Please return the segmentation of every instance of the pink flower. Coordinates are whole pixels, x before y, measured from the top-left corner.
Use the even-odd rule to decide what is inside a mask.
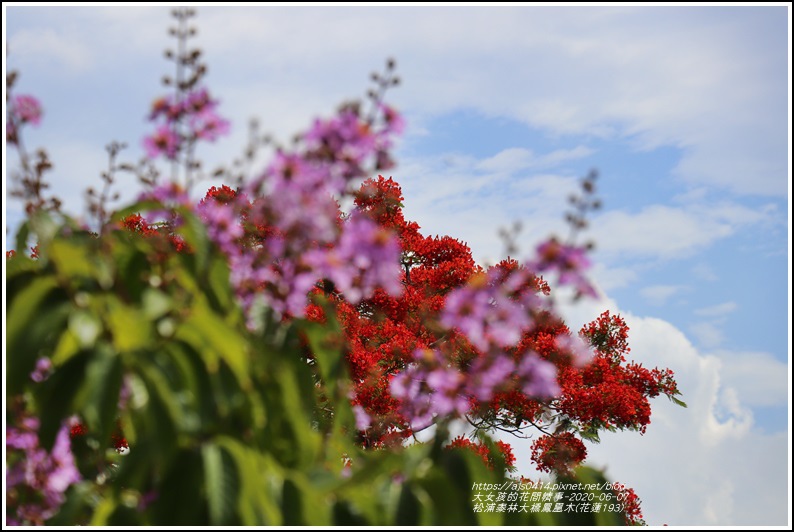
[[[35,369],[30,376],[33,381],[38,383],[46,380],[49,375],[52,366],[51,359],[44,357],[39,358],[36,364]]]
[[[186,113],[193,114],[201,114],[205,112],[212,112],[216,106],[217,102],[211,99],[208,90],[205,88],[200,88],[189,93],[183,103],[183,108]]]
[[[196,138],[210,141],[214,141],[221,136],[228,134],[230,130],[230,122],[220,117],[211,109],[208,108],[190,118],[190,126]]]
[[[152,106],[151,112],[149,118],[151,120],[155,120],[161,115],[168,117],[172,116],[172,112],[173,107],[172,98],[168,97],[160,97],[153,101]]]
[[[336,247],[329,250],[317,250],[310,255],[310,259],[325,278],[330,279],[351,304],[355,304],[373,295],[376,288],[382,288],[391,295],[398,296],[403,289],[400,281],[401,269],[399,263],[401,250],[397,238],[387,230],[380,227],[365,215],[355,212],[343,226],[343,230]]]
[[[405,125],[405,121],[402,116],[393,108],[387,104],[381,103],[379,107],[383,114],[383,118],[386,126],[384,132],[388,134],[399,135],[404,131]]]
[[[210,239],[217,244],[220,249],[229,256],[236,252],[236,243],[238,239],[242,237],[244,232],[233,206],[224,204],[217,201],[208,201],[200,204],[198,208],[199,213],[202,219],[207,225],[207,232]]]
[[[30,123],[34,125],[39,125],[42,114],[42,109],[40,103],[35,97],[28,95],[17,95],[12,100],[13,112],[21,123]]]
[[[585,248],[577,247],[561,243],[553,238],[537,246],[537,259],[528,262],[527,267],[536,273],[547,271],[558,271],[558,281],[560,285],[573,285],[580,295],[587,295],[591,297],[598,297],[595,289],[584,275],[584,271],[591,265],[587,258]]]
[[[55,515],[66,499],[65,492],[71,485],[80,481],[82,477],[76,467],[74,457],[71,452],[71,444],[68,424],[64,424],[58,432],[51,453],[40,447],[37,434],[39,423],[38,418],[24,418],[15,426],[9,426],[6,430],[6,452],[9,458],[6,471],[6,489],[16,497],[23,493],[33,492],[39,494],[30,502],[16,506],[16,516],[9,516],[8,522],[15,521],[21,524],[43,525],[45,521]]]
[[[180,140],[177,134],[167,124],[159,127],[153,135],[145,137],[143,142],[148,158],[152,159],[163,153],[169,159],[175,159],[179,148]]]
[[[517,367],[516,373],[522,381],[522,387],[523,391],[527,396],[532,397],[546,399],[558,396],[561,392],[560,388],[557,382],[557,370],[554,364],[541,358],[533,353],[527,353]]]
[[[467,285],[454,289],[447,295],[445,305],[440,317],[441,324],[450,329],[457,329],[467,337],[471,344],[484,353],[491,347],[503,348],[511,346],[520,340],[522,332],[530,326],[532,321],[526,309],[518,302],[510,298],[501,284],[495,283],[488,283],[498,272],[486,276],[477,276]]]

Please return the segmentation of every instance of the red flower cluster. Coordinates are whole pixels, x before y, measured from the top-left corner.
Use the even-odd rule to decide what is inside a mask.
[[[457,448],[468,449],[478,454],[485,464],[491,469],[493,469],[495,460],[493,455],[487,445],[480,443],[476,443],[465,437],[459,436],[451,441],[447,448],[450,449]],[[502,441],[495,442],[508,470],[515,470],[515,457],[512,448],[509,444]]]
[[[624,506],[625,519],[627,525],[644,525],[646,524],[643,518],[643,514],[641,510],[641,500],[632,488],[628,488],[621,483],[615,482],[612,487],[620,504]]]
[[[169,231],[167,227],[163,227],[159,228],[151,225],[139,214],[133,214],[128,216],[121,221],[121,226],[128,231],[139,234],[147,238],[161,239],[168,243],[173,250],[179,253],[190,253],[190,247],[185,243],[183,239]]]
[[[632,429],[644,433],[650,421],[651,407],[648,399],[663,394],[671,397],[679,392],[671,370],[649,370],[634,362],[624,365],[629,349],[627,340],[628,328],[621,316],[612,316],[607,310],[600,317],[581,329],[580,333],[595,349],[595,355],[591,363],[583,368],[570,367],[561,369],[560,377],[563,395],[556,403],[556,409],[563,416],[577,423],[582,430],[591,432],[602,428],[611,429]]]
[[[129,449],[129,445],[123,434],[123,432],[119,423],[117,423],[117,426],[111,435],[111,446],[119,453],[125,452]],[[69,433],[72,439],[83,437],[88,435],[88,429],[84,424],[78,421],[74,421],[71,425]]]
[[[74,423],[70,428],[70,438],[74,438],[86,435],[87,431],[86,426],[81,423]]]
[[[204,204],[209,201],[213,200],[223,204],[230,204],[237,196],[237,192],[226,185],[223,185],[219,188],[213,186],[208,190],[204,198],[200,201],[200,205]]]
[[[532,445],[532,458],[540,471],[553,472],[559,475],[567,476],[571,474],[573,468],[583,461],[587,455],[587,451],[581,439],[570,432],[564,432],[551,435],[544,435],[538,438]]]

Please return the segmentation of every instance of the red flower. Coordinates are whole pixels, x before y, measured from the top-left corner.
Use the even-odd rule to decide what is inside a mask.
[[[552,435],[543,435],[532,444],[532,459],[537,465],[537,469],[541,471],[552,472],[565,476],[570,475],[573,469],[586,458],[587,452],[583,442],[569,431]]]

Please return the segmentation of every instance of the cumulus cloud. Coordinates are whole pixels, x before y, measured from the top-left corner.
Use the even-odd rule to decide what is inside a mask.
[[[646,434],[628,433],[604,434],[601,445],[591,445],[588,463],[597,467],[605,467],[607,475],[634,488],[642,499],[646,521],[653,525],[707,526],[730,525],[786,525],[788,513],[787,435],[785,431],[769,434],[756,429],[752,408],[758,406],[784,406],[787,402],[787,365],[767,353],[722,350],[707,352],[699,351],[680,330],[664,320],[621,312],[630,327],[629,337],[632,357],[647,367],[668,367],[674,370],[678,384],[688,408],[681,408],[663,398],[654,399],[652,421]],[[563,306],[567,322],[578,324],[591,320],[608,308],[619,313],[619,305],[611,298]],[[529,446],[525,440],[514,440],[523,475],[536,476],[529,468]]]
[[[697,321],[699,322],[694,322],[689,326],[689,330],[696,339],[700,345],[709,348],[714,348],[720,346],[723,342],[725,338],[725,334],[721,326],[721,323],[713,321]]]
[[[726,336],[724,329],[728,316],[740,307],[735,301],[729,301],[720,304],[694,309],[692,313],[705,319],[693,322],[689,325],[689,330],[698,341],[701,346],[708,348],[716,348],[722,345]]]
[[[781,406],[786,404],[789,387],[789,369],[787,364],[764,352],[733,351],[722,349],[712,351],[711,355],[717,357],[722,363],[721,373],[725,386],[735,391],[739,400],[744,404],[751,406]]]

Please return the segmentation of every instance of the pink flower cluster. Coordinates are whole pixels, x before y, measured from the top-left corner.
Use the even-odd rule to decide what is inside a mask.
[[[224,201],[204,200],[198,211],[207,225],[209,236],[227,256],[231,271],[231,281],[244,308],[249,312],[260,298],[279,315],[303,316],[308,302],[307,294],[322,280],[330,281],[334,289],[354,304],[372,295],[378,287],[395,296],[401,292],[400,244],[392,233],[379,225],[362,211],[354,210],[346,220],[340,213],[338,201],[350,193],[349,183],[368,174],[366,168],[376,165],[381,152],[387,152],[392,143],[390,138],[399,128],[400,120],[394,110],[384,128],[376,130],[352,108],[344,107],[332,119],[315,121],[313,127],[304,135],[302,148],[291,152],[279,150],[263,174],[244,189],[233,193]],[[253,242],[245,236],[252,233],[259,235]]]
[[[488,273],[476,274],[468,284],[453,290],[447,295],[444,308],[440,317],[440,323],[449,329],[455,329],[464,334],[472,345],[484,353],[491,348],[504,348],[514,345],[520,340],[522,333],[533,324],[530,312],[539,301],[535,293],[528,293],[517,299],[510,297],[513,291],[513,285],[521,282],[528,272],[522,270],[507,276],[497,269],[493,269]]]
[[[6,526],[32,525],[44,525],[46,521],[55,515],[65,500],[65,493],[69,486],[80,481],[81,477],[72,454],[68,426],[65,425],[59,430],[51,453],[40,447],[37,432],[39,428],[39,420],[32,417],[25,417],[15,426],[9,426],[6,430],[6,447],[10,466],[6,470],[6,492],[7,502],[12,501],[18,504],[9,504],[9,508],[15,507],[15,515],[9,514],[6,519]],[[18,460],[13,460],[15,454],[21,454]]]
[[[583,250],[564,245],[553,240],[540,246],[538,260],[530,261],[528,267],[509,271],[497,268],[473,276],[466,285],[454,289],[446,295],[444,306],[439,315],[439,322],[444,328],[462,334],[479,353],[465,369],[455,368],[440,350],[419,350],[415,352],[413,363],[391,380],[390,393],[401,402],[401,413],[416,428],[426,426],[440,418],[464,415],[471,401],[487,403],[499,392],[520,389],[528,398],[549,399],[561,394],[555,365],[532,351],[522,353],[518,360],[505,351],[516,346],[535,323],[534,317],[539,312],[552,310],[548,301],[541,299],[535,291],[521,288],[532,285],[533,272],[559,271],[561,284],[574,284],[580,292],[594,296],[595,292],[581,271],[588,266]],[[576,365],[584,364],[592,355],[580,339],[561,334],[555,341],[560,352],[569,353]]]
[[[165,121],[158,126],[153,134],[144,138],[143,143],[148,158],[155,158],[163,154],[167,159],[174,160],[187,143],[192,143],[198,140],[214,141],[222,135],[228,134],[230,127],[230,123],[216,113],[217,101],[212,99],[206,89],[201,88],[192,91],[180,98],[172,96],[158,98],[153,103],[149,117],[150,121]],[[186,124],[187,130],[183,131],[181,124]]]
[[[413,430],[420,430],[441,419],[449,417],[461,417],[469,411],[472,400],[482,403],[490,401],[497,392],[506,390],[511,386],[518,386],[527,396],[540,399],[549,399],[560,394],[560,389],[557,383],[557,371],[554,365],[533,353],[526,353],[518,364],[507,354],[493,351],[486,356],[479,357],[464,371],[452,366],[441,351],[434,349],[419,349],[414,354],[414,361],[403,371],[395,376],[390,383],[390,393],[401,401],[400,412],[410,423]]]
[[[329,249],[314,249],[307,258],[307,262],[313,265],[323,278],[329,279],[351,304],[356,304],[372,294],[375,287],[381,287],[391,296],[398,296],[403,289],[400,280],[401,270],[399,264],[401,251],[399,243],[391,232],[379,226],[367,216],[357,211],[343,225],[343,229],[336,246]]]
[[[551,239],[539,245],[537,249],[537,258],[527,263],[527,267],[534,272],[539,273],[550,271],[556,271],[558,275],[558,281],[560,285],[571,285],[576,289],[578,294],[597,298],[596,290],[582,273],[591,265],[586,255],[586,248],[568,245],[560,242],[556,238]]]
[[[12,144],[17,144],[19,128],[25,124],[39,125],[43,113],[41,105],[36,97],[29,95],[15,95],[8,102],[6,129],[6,141]]]

